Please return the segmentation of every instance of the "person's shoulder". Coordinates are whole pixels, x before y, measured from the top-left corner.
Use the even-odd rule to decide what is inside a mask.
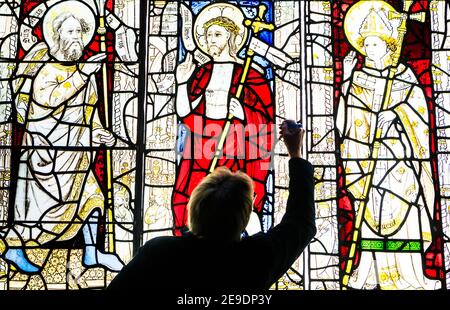
[[[257,257],[274,255],[273,250],[273,237],[271,233],[272,229],[270,229],[266,232],[260,232],[250,236],[243,238],[235,247],[232,252],[235,253],[239,253],[238,257],[239,256],[244,257]]]
[[[248,250],[253,251],[255,247],[256,248],[264,247],[265,246],[268,239],[268,234],[264,232],[259,232],[255,234],[241,239],[237,246],[240,247],[244,248]]]
[[[23,60],[28,61],[47,61],[49,58],[48,48],[46,44],[44,42],[40,42],[32,47],[27,53],[24,57]]]
[[[411,67],[401,63],[398,66],[396,74],[396,79],[399,80],[406,82],[415,83],[417,83],[417,79],[415,74]]]
[[[147,241],[143,246],[143,247],[147,249],[149,248],[162,247],[166,246],[170,244],[175,244],[180,242],[181,240],[181,238],[180,237],[172,236],[158,236]]]

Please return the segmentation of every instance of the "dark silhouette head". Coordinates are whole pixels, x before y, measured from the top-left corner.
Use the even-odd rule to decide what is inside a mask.
[[[203,179],[201,183],[196,187],[192,193],[188,206],[189,212],[189,227],[192,233],[198,237],[226,241],[238,241],[249,220],[253,204],[253,181],[248,175],[242,172],[231,172],[228,168],[220,167]]]

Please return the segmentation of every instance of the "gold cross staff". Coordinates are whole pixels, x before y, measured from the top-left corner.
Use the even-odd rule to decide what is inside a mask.
[[[105,168],[104,168],[106,176],[107,186],[106,209],[106,218],[108,238],[108,247],[107,251],[111,253],[115,251],[114,239],[113,208],[113,201],[112,168],[112,159],[111,150],[107,147],[105,158],[106,156]],[[106,53],[106,43],[105,4],[104,0],[97,0],[99,15],[99,25],[97,32],[100,37],[100,51]],[[102,70],[103,96],[103,100],[105,119],[105,125],[108,130],[110,128],[108,98],[108,84],[107,67],[106,62],[102,62]]]
[[[264,21],[264,15],[267,8],[262,3],[258,8],[258,16],[254,20],[244,19],[244,25],[252,29],[252,36],[256,37],[259,32],[266,29],[271,31],[275,28],[273,24]],[[226,122],[223,129],[212,161],[208,172],[213,172],[216,167],[218,160],[221,155],[225,140],[228,134],[230,127],[234,114],[228,113]],[[235,96],[238,100],[242,93],[243,89],[253,58],[254,54],[255,54],[253,50],[247,47],[245,64],[240,79],[237,91]]]
[[[264,14],[267,9],[265,5],[261,4],[258,8],[258,16],[254,20],[248,19],[244,19],[244,25],[252,29],[252,36],[257,37],[259,32],[266,29],[272,31],[276,27],[272,24],[264,21]],[[228,113],[226,122],[221,135],[215,152],[214,153],[214,157],[209,168],[209,172],[213,172],[217,165],[219,158],[222,153],[223,146],[228,135],[228,131],[230,130],[231,121],[235,115]],[[242,71],[241,77],[239,81],[239,85],[236,94],[236,98],[238,101],[241,96],[245,81],[247,78],[248,72],[253,59],[254,51],[248,47],[247,48],[244,68]]]

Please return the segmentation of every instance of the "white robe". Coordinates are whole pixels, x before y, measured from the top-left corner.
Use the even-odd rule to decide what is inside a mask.
[[[95,153],[92,148],[91,130],[101,126],[95,106],[97,99],[97,91],[94,77],[88,78],[82,75],[75,65],[69,66],[56,63],[46,63],[38,72],[34,80],[25,121],[26,129],[23,140],[23,149],[21,153],[14,212],[14,228],[8,233],[7,241],[10,246],[19,246],[36,247],[53,240],[64,241],[74,237],[95,208],[103,212],[103,196],[98,183],[91,170],[91,166]]]
[[[421,254],[431,245],[431,232],[430,223],[433,217],[434,201],[434,189],[431,171],[429,144],[429,119],[426,99],[412,70],[400,64],[394,80],[388,110],[395,112],[398,118],[387,128],[383,128],[382,140],[374,168],[372,184],[367,193],[365,213],[361,229],[361,238],[365,240],[378,239],[423,240],[421,251],[413,253],[401,252],[375,252],[375,260],[370,251],[362,251],[360,264],[350,278],[349,285],[354,288],[374,288],[377,283],[382,289],[434,289],[439,282],[424,277]],[[342,138],[341,157],[345,174],[345,187],[354,200],[353,206],[357,215],[361,201],[364,201],[364,184],[368,178],[371,154],[376,127],[376,118],[382,107],[382,102],[389,69],[379,71],[366,66],[362,71],[355,71],[351,83],[346,82],[343,87],[344,94],[348,93],[348,98],[342,98],[338,109],[337,126]]]

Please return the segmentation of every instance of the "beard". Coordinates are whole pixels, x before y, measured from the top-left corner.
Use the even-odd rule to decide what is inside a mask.
[[[84,47],[82,40],[76,39],[62,39],[60,48],[63,53],[64,57],[66,61],[75,61],[81,58]]]
[[[211,45],[209,46],[208,47],[208,54],[212,56],[213,57],[219,57],[222,53],[225,48],[225,46],[220,47],[216,45]]]

